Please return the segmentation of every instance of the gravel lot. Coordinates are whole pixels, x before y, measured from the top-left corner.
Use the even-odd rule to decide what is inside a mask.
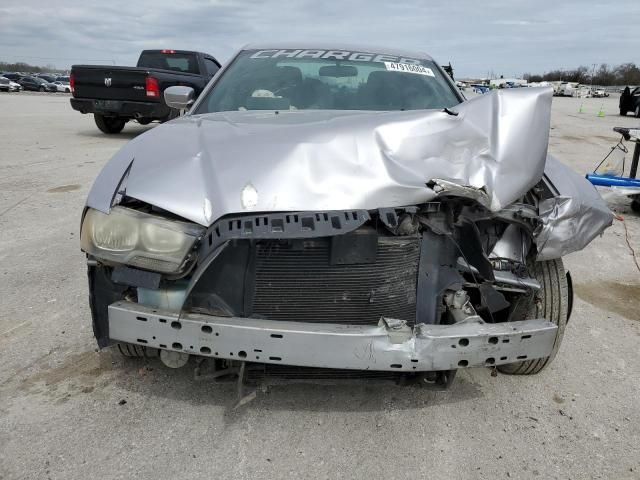
[[[549,369],[534,377],[491,376],[490,369],[462,370],[449,392],[431,392],[412,387],[352,384],[335,386],[289,385],[271,387],[246,406],[234,411],[235,385],[193,381],[191,369],[169,370],[156,361],[125,361],[108,350],[96,352],[90,325],[84,258],[79,249],[79,220],[85,197],[101,166],[127,141],[151,128],[130,123],[121,135],[107,136],[97,131],[92,118],[71,110],[67,95],[0,94],[0,442],[0,479],[197,478],[559,478],[640,478],[640,273],[635,267],[624,234],[640,256],[640,216],[631,213],[627,199],[607,198],[623,219],[583,251],[566,258],[573,275],[577,297],[561,351]],[[579,172],[587,172],[618,138],[611,130],[614,125],[639,126],[640,119],[617,117],[617,98],[593,99],[555,98],[550,151]],[[602,104],[607,117],[596,117]]]

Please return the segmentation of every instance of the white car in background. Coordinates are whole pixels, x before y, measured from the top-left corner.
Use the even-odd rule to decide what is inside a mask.
[[[0,76],[0,91],[7,91],[7,93],[10,89],[10,80],[4,77]]]
[[[22,90],[22,86],[18,84],[3,76],[0,76],[0,91],[13,92]]]
[[[57,87],[57,92],[71,93],[71,89],[70,84],[67,80],[67,82],[59,81],[53,81],[55,82],[51,82]]]
[[[9,86],[10,86],[9,92],[18,92],[23,90],[23,88],[20,84],[10,80]]]

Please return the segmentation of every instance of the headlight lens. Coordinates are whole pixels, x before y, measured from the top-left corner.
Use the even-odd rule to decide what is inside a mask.
[[[140,230],[140,242],[149,252],[162,253],[171,253],[184,251],[192,241],[191,237],[186,236],[183,232],[174,231],[164,228],[162,228],[155,224],[142,224]]]
[[[187,257],[197,238],[205,231],[202,227],[184,222],[170,220],[118,206],[113,208],[108,215],[94,209],[88,209],[81,228],[81,246],[84,251],[98,258],[165,273],[179,273],[186,264]]]
[[[95,221],[91,223],[93,241],[96,246],[107,251],[118,252],[125,252],[134,249],[138,241],[138,231],[135,218],[122,215],[101,215],[104,217],[99,221]]]

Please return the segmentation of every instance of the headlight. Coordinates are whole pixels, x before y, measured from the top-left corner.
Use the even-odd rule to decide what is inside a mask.
[[[196,240],[205,231],[202,227],[184,222],[169,220],[123,207],[114,207],[108,215],[94,209],[88,209],[81,228],[81,248],[86,252],[100,259],[126,264],[164,273],[179,273],[187,262],[189,254]]]

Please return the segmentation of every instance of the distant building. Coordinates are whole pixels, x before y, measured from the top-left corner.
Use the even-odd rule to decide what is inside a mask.
[[[529,82],[527,85],[527,86],[532,87],[548,87],[550,86],[555,88],[555,86],[552,82],[546,81],[542,81],[540,82]]]
[[[490,79],[490,86],[493,88],[498,88],[501,86],[527,86],[527,80],[514,78],[500,78],[496,79]]]

